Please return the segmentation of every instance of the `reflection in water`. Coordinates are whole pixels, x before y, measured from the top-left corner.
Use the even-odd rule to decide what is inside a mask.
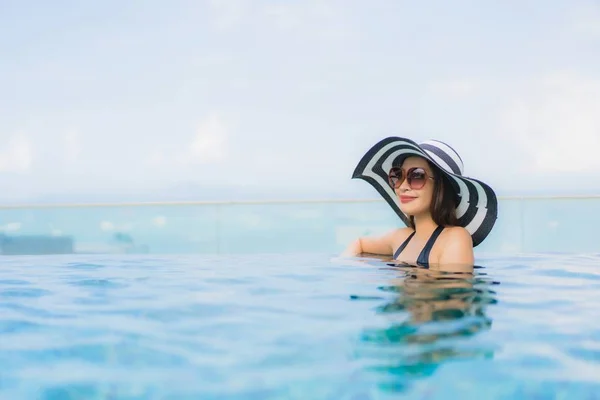
[[[361,334],[359,346],[361,359],[366,361],[368,371],[375,372],[379,383],[387,390],[404,391],[411,382],[420,377],[431,376],[442,363],[461,360],[493,357],[493,349],[476,342],[474,336],[491,328],[493,322],[486,314],[486,306],[496,303],[495,294],[491,287],[496,284],[477,268],[474,273],[445,273],[411,267],[394,267],[393,271],[398,271],[399,276],[387,285],[378,289],[388,294],[392,294],[392,299],[374,309],[378,315],[383,317],[386,327],[366,330]]]

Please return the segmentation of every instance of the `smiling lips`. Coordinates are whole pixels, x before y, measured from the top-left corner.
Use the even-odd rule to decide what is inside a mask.
[[[400,196],[400,200],[403,204],[414,200],[417,197],[405,196]]]

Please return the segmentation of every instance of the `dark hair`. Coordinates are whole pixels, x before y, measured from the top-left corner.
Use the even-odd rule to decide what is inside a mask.
[[[427,160],[430,167],[433,172],[434,186],[430,207],[430,211],[433,221],[439,226],[456,226],[458,223],[456,215],[457,200],[458,200],[456,191],[449,178],[430,162]],[[415,229],[414,217],[410,215],[409,219],[411,228]]]

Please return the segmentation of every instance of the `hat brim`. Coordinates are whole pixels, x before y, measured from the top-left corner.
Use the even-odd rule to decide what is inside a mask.
[[[478,246],[489,235],[496,221],[498,207],[497,198],[491,187],[484,182],[447,171],[430,153],[424,150],[420,145],[409,139],[400,137],[389,137],[380,141],[367,151],[357,165],[352,175],[352,179],[361,179],[371,184],[384,199],[389,204],[405,225],[409,225],[408,217],[401,211],[398,197],[388,182],[388,173],[391,167],[399,164],[408,156],[419,156],[428,160],[456,184],[458,199],[456,210],[458,225],[464,227],[471,235],[474,247]]]

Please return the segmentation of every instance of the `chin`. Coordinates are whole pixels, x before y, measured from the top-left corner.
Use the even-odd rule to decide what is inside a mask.
[[[424,213],[424,212],[428,211],[428,208],[423,206],[419,204],[414,204],[412,203],[417,203],[413,201],[413,202],[405,204],[400,203],[400,208],[403,213],[409,216],[413,216]]]

